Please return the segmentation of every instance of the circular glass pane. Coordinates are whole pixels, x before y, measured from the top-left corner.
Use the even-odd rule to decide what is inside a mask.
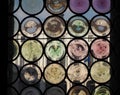
[[[110,32],[111,27],[110,29],[110,23],[109,19],[105,18],[107,17],[102,16],[98,16],[94,18],[93,19],[91,23],[91,28],[93,33],[98,36],[105,36],[109,34]]]
[[[22,23],[22,28],[21,26],[22,32],[23,34],[28,37],[34,37],[38,35],[38,33],[39,35],[42,29],[41,28],[41,21],[37,19],[39,18],[30,17],[28,18],[26,18]]]
[[[70,80],[71,81],[75,83],[80,83],[84,82],[87,78],[88,74],[88,70],[86,66],[82,63],[74,63],[68,67],[67,73],[68,77]]]
[[[9,63],[7,67],[7,77],[8,81],[7,79],[8,84],[13,83],[18,79],[18,70],[17,66],[13,63]]]
[[[89,4],[89,0],[70,0],[69,2],[69,6],[72,11],[78,14],[80,13],[84,13],[88,10],[90,5]]]
[[[48,59],[53,61],[57,61],[62,59],[63,57],[64,59],[65,53],[66,52],[65,45],[59,40],[51,40],[53,41],[49,41],[46,45],[45,49],[45,53]]]
[[[90,94],[87,88],[83,86],[76,86],[72,87],[69,91],[68,95],[90,95]]]
[[[68,25],[68,27],[69,33],[75,37],[79,37],[83,36],[87,33],[89,28],[88,21],[84,18],[81,16],[77,16],[73,17],[69,20]]]
[[[35,40],[27,40],[27,41],[23,43],[21,50],[21,53],[24,59],[28,61],[36,61],[41,57],[43,53],[43,49],[42,45],[39,41]]]
[[[47,19],[44,24],[44,30],[46,35],[50,37],[55,38],[60,37],[62,34],[63,36],[63,34],[65,31],[65,23],[63,19],[59,17],[51,17],[47,18]]]
[[[99,83],[104,83],[110,80],[111,76],[111,67],[107,62],[103,61],[98,61],[94,63],[91,68],[90,71],[91,76],[93,80]]]
[[[108,57],[110,53],[110,43],[105,39],[97,39],[93,41],[91,45],[91,53],[95,58],[100,59],[104,59]]]
[[[83,41],[85,40],[79,39],[75,39],[71,41],[70,42],[68,45],[68,49],[67,47],[68,51],[68,53],[71,59],[72,58],[74,60],[83,60],[86,56],[87,58],[88,52],[88,46],[87,42]]]
[[[15,11],[19,6],[19,0],[14,0],[14,6],[13,11]]]
[[[39,67],[35,65],[31,64],[32,65],[25,65],[22,69],[20,73],[20,76],[23,82],[27,84],[31,84],[29,85],[34,84],[40,81],[41,77],[41,71]]]
[[[92,5],[95,10],[100,13],[105,13],[109,12],[111,8],[110,9],[111,5],[111,0],[92,0]]]
[[[98,86],[98,87],[94,89],[96,90],[94,90],[92,95],[111,95],[110,90],[107,86]]]
[[[19,54],[19,45],[17,41],[15,40],[9,40],[8,43],[8,60],[10,61],[11,60],[15,60]]]
[[[8,28],[9,32],[8,30],[8,37],[11,37],[15,35],[19,30],[19,21],[16,17],[12,16],[9,16],[8,21],[9,19],[8,23],[9,23]]]
[[[44,95],[65,95],[65,93],[62,88],[58,87],[52,87],[48,89],[47,89]]]
[[[46,7],[49,12],[55,14],[59,14],[64,12],[67,6],[67,0],[46,0]]]
[[[34,87],[28,87],[23,90],[22,91],[20,95],[42,95],[41,91]]]
[[[8,87],[7,90],[7,95],[19,95],[17,90],[13,87]]]
[[[22,8],[26,13],[31,14],[36,14],[42,11],[44,5],[43,0],[22,0],[21,4]]]
[[[14,12],[18,9],[19,5],[19,0],[8,0],[8,2],[9,8],[11,12],[9,13]]]
[[[47,82],[51,83],[52,84],[58,84],[62,82],[64,80],[65,76],[65,71],[64,67],[57,63],[53,63],[55,64],[51,64],[46,67],[44,72],[44,76]]]

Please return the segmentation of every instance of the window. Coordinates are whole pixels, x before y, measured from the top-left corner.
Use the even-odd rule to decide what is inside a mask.
[[[104,94],[105,95],[111,95],[111,87],[110,87],[113,70],[111,64],[110,58],[111,52],[110,53],[111,47],[110,37],[112,21],[111,20],[111,0],[14,0],[10,1],[10,5],[11,11],[9,11],[9,27],[8,36],[9,40],[8,43],[9,55],[8,59],[9,63],[8,68],[8,78],[10,79],[8,82],[10,85],[8,89],[8,93],[12,93],[12,95],[18,95],[20,92],[20,95],[32,94],[43,95],[55,95],[57,92],[57,95],[92,95]]]

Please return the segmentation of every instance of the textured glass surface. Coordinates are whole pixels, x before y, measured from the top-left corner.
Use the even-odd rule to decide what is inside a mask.
[[[94,18],[93,19],[91,23],[91,26],[92,30],[95,35],[103,37],[101,36],[105,36],[109,34],[111,30],[109,29],[111,28],[110,25],[111,24],[108,18],[107,18],[103,16],[97,16]]]
[[[26,65],[21,69],[20,76],[23,82],[27,84],[31,84],[29,85],[37,83],[39,80],[40,82],[41,76],[41,72],[39,68],[35,65],[31,65],[33,64],[29,65],[31,64],[27,65]]]
[[[21,93],[21,95],[43,95],[41,93],[37,88],[33,87],[29,87],[24,89],[23,90]]]
[[[8,43],[8,60],[14,60],[19,54],[19,46],[16,40],[9,40]],[[14,51],[12,50],[10,49],[14,49]]]
[[[59,14],[64,12],[67,7],[67,0],[46,0],[46,7],[49,12],[55,14]]]
[[[61,65],[57,64],[51,64],[47,66],[44,72],[44,76],[46,80],[50,83],[54,84],[58,84],[62,81],[64,80],[65,76],[65,71],[63,67]]]
[[[72,90],[70,90],[68,95],[76,95],[74,94],[81,95],[90,95],[89,90],[88,92],[88,88],[87,90],[84,86],[75,86],[70,89]]]
[[[7,67],[7,80],[8,84],[14,83],[18,78],[18,75],[19,71],[17,66],[13,63],[9,63]]]
[[[105,39],[96,39],[96,41],[95,39],[91,45],[91,52],[94,57],[99,59],[103,59],[108,57],[110,53],[110,43]]]
[[[110,9],[111,5],[111,0],[92,0],[92,5],[95,10],[100,13],[105,13],[109,12],[111,8]]]
[[[85,58],[87,56],[88,52],[88,46],[86,42],[84,40],[80,39],[75,39],[71,41],[68,45],[68,52],[70,57],[75,60],[81,60]]]
[[[43,48],[41,44],[42,43],[40,43],[36,40],[29,40],[27,41],[23,44],[21,49],[21,53],[24,58],[29,61],[35,61],[41,57],[43,52]]]
[[[12,26],[7,28],[11,31],[8,32],[8,37],[12,37],[12,36],[16,35],[19,30],[19,21],[16,17],[12,16],[10,16],[8,20],[10,22],[14,25],[13,26],[11,25]],[[12,22],[12,20],[13,20],[13,21]]]
[[[68,23],[68,29],[69,33],[75,37],[82,37],[83,36],[88,32],[89,28],[88,21],[84,18],[81,16],[74,16],[76,17],[72,17]]]
[[[55,94],[60,95],[66,95],[64,91],[62,91],[64,90],[59,87],[52,87],[48,89],[47,89],[44,95],[57,95]]]
[[[63,36],[63,34],[65,30],[65,23],[62,18],[58,17],[51,17],[47,19],[44,24],[44,30],[47,36],[48,35],[50,37],[55,38],[60,37],[62,34]]]
[[[110,71],[111,71],[111,67],[107,62],[101,61],[97,61],[99,62],[95,62],[92,66],[90,72],[91,76],[93,79],[94,80],[100,83],[104,83],[110,80],[111,76]]]
[[[54,41],[51,41],[46,44],[45,53],[48,58],[49,59],[55,61],[61,60],[65,55],[66,50],[64,45],[61,41],[57,40],[52,40]]]
[[[15,2],[10,2],[12,7],[15,7],[10,9],[9,19],[8,38],[9,36],[8,43],[8,64],[12,63],[15,66],[9,66],[8,75],[11,79],[8,82],[10,86],[13,86],[14,91],[11,90],[11,95],[17,95],[13,93],[17,92],[21,95],[110,95],[109,88],[111,81],[110,79],[112,78],[111,69],[112,68],[110,60],[111,51],[111,38],[110,40],[112,30],[111,29],[112,24],[111,19],[110,7],[111,1],[109,0],[49,0],[12,0]],[[105,91],[104,93],[101,93],[101,89]],[[106,85],[108,88],[103,87],[102,85]]]
[[[110,92],[111,94],[109,87],[102,85],[103,86],[99,86],[96,88],[95,89],[93,93],[93,95],[111,95]]]
[[[88,74],[88,70],[86,66],[82,63],[74,63],[71,65],[70,66],[68,69],[67,74],[69,79],[74,83],[80,83],[84,82],[87,78]]]
[[[38,35],[39,33],[40,35],[41,30],[42,26],[41,28],[41,23],[39,19],[33,17],[29,17],[25,19],[22,23],[22,28],[21,26],[22,32],[23,34],[28,37],[34,37]]]
[[[69,1],[70,5],[69,5],[71,10],[74,12],[79,14],[80,13],[85,13],[88,9],[90,5],[89,4],[89,0],[71,0]]]
[[[43,8],[44,2],[43,4],[43,0],[22,0],[22,3],[21,4],[24,11],[29,14],[36,14],[40,12]]]

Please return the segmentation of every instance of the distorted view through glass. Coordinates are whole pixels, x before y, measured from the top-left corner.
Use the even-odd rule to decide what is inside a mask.
[[[7,74],[9,87],[8,88],[8,95],[53,95],[67,95],[65,94],[72,95],[110,95],[110,86],[109,88],[111,76],[110,53],[110,39],[111,23],[110,19],[111,1],[109,0],[9,0],[9,17],[8,15],[9,22],[8,39],[9,37],[8,46],[8,62],[9,62]]]

